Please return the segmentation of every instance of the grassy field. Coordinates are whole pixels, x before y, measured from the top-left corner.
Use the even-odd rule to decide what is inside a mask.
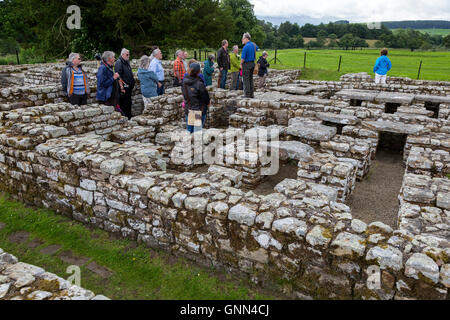
[[[445,37],[446,36],[450,34],[450,29],[437,29],[432,28],[428,29],[414,29],[423,33],[427,33],[431,35],[440,35]],[[392,29],[393,33],[394,32],[397,30],[402,30],[400,29]]]
[[[302,76],[305,79],[330,80],[339,80],[340,75],[347,73],[366,72],[373,74],[373,67],[376,60],[379,56],[379,49],[349,50],[316,50],[294,49],[287,49],[285,50],[278,50],[277,57],[280,61],[276,65],[271,61],[271,68],[280,69],[287,69],[298,68],[303,69],[305,51],[307,55],[306,62],[307,74]],[[413,52],[403,49],[390,49],[389,56],[393,66],[388,75],[393,76],[417,78],[420,61],[422,61],[422,67],[420,77],[423,80],[437,80],[450,81],[450,51],[442,52]],[[269,60],[274,59],[274,50],[269,50]],[[342,56],[341,69],[338,73],[339,56]],[[321,78],[315,78],[318,74]]]
[[[81,268],[81,286],[98,294],[103,294],[114,299],[162,299],[175,300],[248,299],[275,299],[278,295],[272,295],[272,290],[268,293],[254,286],[247,280],[242,280],[236,276],[213,269],[201,268],[184,259],[171,256],[164,252],[150,249],[131,241],[111,237],[108,233],[98,229],[93,229],[47,210],[29,208],[20,203],[10,200],[4,195],[0,193],[0,248],[18,257],[20,261],[36,265],[67,280],[66,268],[72,264],[79,264]],[[68,257],[80,262],[67,262]],[[56,250],[51,253],[47,251],[55,246]]]

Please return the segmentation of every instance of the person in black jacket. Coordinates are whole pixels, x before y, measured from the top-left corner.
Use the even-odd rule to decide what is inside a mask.
[[[257,63],[259,66],[258,74],[259,78],[259,88],[262,89],[265,85],[265,81],[268,74],[268,70],[267,69],[270,65],[267,61],[268,54],[265,50],[262,55],[259,59]]]
[[[132,104],[131,99],[132,93],[135,83],[133,72],[129,62],[130,55],[129,50],[124,48],[121,52],[121,55],[115,64],[115,70],[120,76],[121,93],[120,98],[120,107],[121,109],[130,120],[132,116],[131,107]]]
[[[210,97],[208,92],[203,81],[199,77],[201,70],[200,63],[195,62],[190,65],[190,74],[184,77],[182,88],[183,95],[186,102],[186,106],[185,111],[187,126],[187,130],[191,133],[198,131],[202,129],[205,123],[206,117],[208,111],[208,107],[210,103]],[[189,120],[188,120],[190,111],[201,111],[201,126],[197,126],[189,125]]]
[[[222,46],[218,51],[217,57],[217,61],[220,73],[219,77],[219,81],[220,81],[218,85],[220,88],[225,89],[227,77],[228,70],[230,69],[230,57],[228,51],[228,43],[227,39],[222,41]]]

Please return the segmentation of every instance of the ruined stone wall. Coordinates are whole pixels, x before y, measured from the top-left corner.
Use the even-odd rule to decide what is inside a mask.
[[[102,295],[96,295],[91,291],[72,284],[68,281],[59,277],[52,273],[47,272],[40,267],[21,262],[15,256],[3,251],[0,247],[0,300],[110,300]]]
[[[213,165],[204,173],[165,171],[188,144],[181,132],[182,111],[179,88],[170,89],[166,95],[151,99],[142,115],[130,121],[123,120],[110,108],[92,104],[80,109],[61,103],[24,108],[0,113],[0,184],[3,190],[27,202],[53,209],[76,220],[173,253],[183,255],[204,265],[213,265],[246,274],[256,282],[285,279],[287,292],[298,298],[352,299],[449,299],[450,276],[449,245],[450,188],[447,176],[448,156],[439,151],[446,141],[439,136],[448,125],[444,118],[430,120],[428,113],[414,123],[399,115],[387,115],[378,103],[368,103],[360,108],[342,100],[327,98],[328,89],[299,87],[293,84],[299,92],[307,89],[308,93],[258,92],[255,99],[240,99],[237,93],[210,88],[216,116],[236,107],[241,118],[230,116],[229,124],[256,129],[249,135],[254,135],[258,125],[272,125],[281,131],[278,153],[285,160],[292,159],[298,161],[297,178],[281,181],[268,196],[259,195],[240,187],[257,183],[260,177],[247,163],[231,167]],[[429,143],[436,148],[422,151],[412,150],[407,161],[407,170],[400,195],[401,207],[396,230],[380,222],[368,224],[352,218],[351,211],[345,202],[355,185],[355,178],[363,176],[370,164],[382,132],[395,132],[418,138],[429,135]],[[374,265],[381,268],[380,287],[368,287],[368,278]],[[260,151],[247,149],[241,158],[248,160]],[[206,138],[224,130],[210,129],[204,132]]]

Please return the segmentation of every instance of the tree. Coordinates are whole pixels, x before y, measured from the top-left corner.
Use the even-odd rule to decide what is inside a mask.
[[[340,47],[344,49],[344,50],[348,50],[349,48],[353,47],[354,42],[354,38],[353,34],[349,33],[347,33],[340,39],[338,43]]]
[[[229,20],[220,27],[230,29],[231,33],[230,39],[230,43],[235,44],[241,44],[242,36],[244,32],[249,32],[252,37],[252,41],[260,44],[264,42],[265,35],[263,29],[258,25],[256,16],[254,15],[253,6],[248,0],[223,0],[223,7],[229,10],[231,16]]]
[[[443,43],[442,41],[443,45],[447,48],[450,48],[450,35],[448,35],[444,38],[443,39]]]

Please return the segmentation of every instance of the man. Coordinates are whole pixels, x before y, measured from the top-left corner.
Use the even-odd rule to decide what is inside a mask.
[[[158,96],[164,94],[164,70],[162,66],[161,59],[162,61],[162,53],[160,49],[155,49],[152,54],[153,58],[150,63],[148,70],[153,71],[156,75],[158,79],[157,90]]]
[[[73,105],[87,105],[87,98],[90,91],[87,74],[82,70],[80,54],[76,53],[71,53],[66,64],[67,66],[63,70],[61,76],[61,82],[63,89],[63,91],[67,94],[69,102]]]
[[[386,75],[388,71],[392,68],[391,60],[387,57],[388,53],[388,49],[384,48],[380,51],[380,56],[376,61],[373,71],[375,74],[375,83],[378,84],[386,84]]]
[[[151,49],[151,54],[149,58],[151,63],[152,59],[153,61],[154,55],[153,57],[153,53],[156,49],[160,49],[159,48],[158,46],[152,46]]]
[[[123,90],[120,96],[120,100],[119,104],[121,109],[130,120],[132,116],[132,93],[135,83],[134,75],[131,67],[129,61],[130,55],[129,50],[123,48],[121,54],[115,65],[115,71],[120,75],[120,79],[124,82],[122,83],[124,91]]]
[[[220,88],[225,89],[227,77],[228,70],[230,69],[230,57],[228,53],[228,41],[223,39],[222,43],[222,47],[218,50],[217,57],[217,61],[220,73],[219,76],[219,82],[220,80],[219,86]]]
[[[184,51],[183,56],[183,63],[186,71],[188,71],[189,68],[187,60],[188,56],[188,52],[186,51]]]
[[[237,90],[239,89],[239,85],[240,63],[239,49],[237,45],[236,45],[232,47],[232,52],[230,56],[230,70],[232,82],[231,85],[231,90]]]
[[[184,52],[181,50],[177,50],[176,53],[176,59],[173,66],[174,80],[173,87],[177,87],[181,86],[184,76],[185,72],[186,74],[186,69],[183,62],[184,56]]]
[[[119,95],[118,89],[118,85],[116,80],[120,77],[118,73],[113,71],[113,67],[115,60],[115,53],[110,51],[105,51],[101,58],[102,61],[97,73],[97,88],[96,99],[101,103],[111,106],[113,106],[120,111],[118,95]]]
[[[256,51],[259,50],[258,46],[251,42],[251,35],[248,33],[244,33],[242,40],[242,43],[244,46],[241,56],[241,68],[243,71],[243,79],[245,96],[243,97],[250,98],[254,98],[254,83],[253,74],[255,67]]]

